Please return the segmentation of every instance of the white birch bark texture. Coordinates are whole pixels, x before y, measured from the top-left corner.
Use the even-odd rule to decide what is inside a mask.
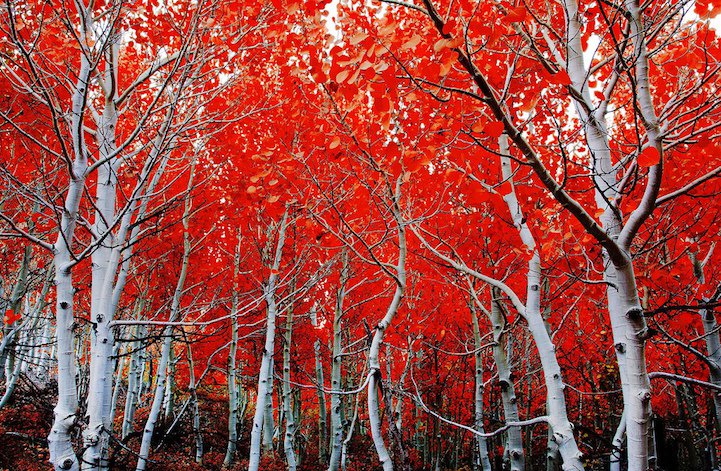
[[[275,293],[281,261],[289,214],[287,207],[279,226],[275,254],[267,284],[263,288],[265,300],[267,305],[266,332],[258,380],[258,385],[256,405],[251,433],[250,455],[248,469],[250,471],[257,471],[260,463],[263,427],[272,427],[272,424],[264,424],[270,386],[269,384],[272,373],[271,365],[275,347],[275,339],[277,308]]]
[[[144,429],[136,467],[136,471],[144,471],[147,465],[153,433],[162,405],[166,383],[166,376],[173,339],[173,325],[167,325],[163,330],[164,339],[160,359],[157,366],[157,375],[155,389],[150,411]],[[168,322],[175,322],[180,312],[183,293],[189,265],[189,260],[192,249],[189,231],[189,219],[192,207],[190,192],[186,193],[184,213],[182,217],[183,231],[183,252],[181,269],[172,300],[170,312],[168,318]],[[192,188],[193,174],[191,169],[188,188]]]
[[[720,327],[718,323],[713,309],[702,309],[699,313],[701,317],[703,324],[709,369],[709,379],[712,384],[721,387],[721,337],[719,333]],[[718,390],[713,392],[713,398],[715,409],[716,422],[721,425],[721,391]],[[712,300],[704,300],[708,302]]]
[[[285,419],[285,430],[283,444],[286,461],[289,471],[296,471],[297,464],[294,441],[296,430],[295,416],[292,407],[292,391],[290,373],[292,336],[293,328],[293,300],[291,299],[286,309],[286,319],[285,330],[283,334],[283,370],[282,399],[283,415]],[[291,293],[295,293],[295,277],[291,282]]]
[[[268,373],[265,406],[263,419],[262,438],[262,444],[261,446],[263,453],[271,453],[274,449],[274,439],[276,430],[275,423],[275,411],[274,398],[273,394],[274,390],[275,358],[271,355]],[[276,306],[276,317],[277,315],[277,304]],[[282,403],[282,398],[280,402]]]
[[[327,450],[328,440],[328,427],[327,406],[324,389],[325,385],[325,379],[321,354],[321,343],[319,339],[314,342],[314,349],[316,380],[316,392],[318,400],[318,407],[319,411],[318,418],[318,457],[319,463],[323,464],[328,458]],[[312,311],[316,310],[314,305]]]
[[[406,223],[403,219],[400,208],[400,192],[401,180],[398,179],[392,198],[392,210],[398,233],[398,260],[395,267],[394,280],[396,284],[394,295],[383,319],[376,325],[369,352],[369,375],[367,399],[369,420],[373,442],[384,471],[391,471],[393,467],[392,460],[383,440],[380,413],[379,400],[382,377],[379,358],[380,348],[386,330],[390,325],[400,306],[406,286],[406,257],[407,253],[406,238]]]
[[[332,357],[331,370],[331,390],[340,392],[342,384],[342,352],[343,348],[342,339],[342,333],[344,301],[349,274],[349,257],[346,249],[341,253],[342,263],[333,319]],[[343,435],[342,410],[342,395],[337,393],[331,393],[331,418],[330,422],[331,450],[328,471],[338,471],[341,462]]]
[[[653,465],[649,451],[651,410],[650,403],[651,393],[645,358],[645,340],[648,332],[637,292],[633,265],[628,253],[633,239],[641,225],[653,211],[660,186],[663,162],[663,152],[658,123],[650,91],[645,31],[638,2],[631,0],[625,2],[634,52],[636,73],[635,94],[649,145],[659,150],[660,162],[649,170],[646,187],[641,201],[623,225],[619,209],[613,205],[619,185],[611,159],[606,128],[604,121],[608,100],[618,79],[618,71],[614,73],[604,91],[606,97],[598,107],[592,103],[587,85],[588,72],[584,63],[581,39],[582,24],[577,2],[564,1],[567,18],[568,72],[574,87],[582,93],[576,100],[576,107],[584,123],[584,129],[593,160],[597,207],[603,211],[601,218],[605,231],[617,245],[609,247],[616,253],[608,253],[606,276],[609,311],[623,392],[625,425],[628,445],[629,471],[642,471]],[[616,436],[622,436],[620,423]]]
[[[498,291],[491,289],[491,299],[490,320],[493,333],[493,355],[497,370],[505,422],[516,423],[520,421],[517,399],[511,368],[505,347],[507,335],[505,318],[501,309]],[[509,428],[506,434],[504,450],[504,459],[507,463],[509,471],[523,471],[525,467],[525,456],[524,452],[521,427],[515,426]]]
[[[140,399],[140,389],[142,382],[142,353],[137,341],[130,344],[132,350],[127,378],[127,389],[125,401],[123,420],[121,428],[121,439],[124,440],[133,430],[135,411]],[[136,325],[133,330],[135,338],[141,338],[145,332],[144,326]]]
[[[238,329],[238,286],[237,281],[234,281],[231,303],[231,342],[229,350],[228,365],[228,379],[229,405],[228,428],[228,442],[223,464],[224,468],[232,465],[235,460],[238,436],[237,430],[238,426],[238,409],[239,405],[238,398],[237,369]],[[242,238],[239,232],[238,241],[234,256],[234,280],[238,279],[240,268],[240,254]]]
[[[693,351],[703,358],[709,370],[709,382],[721,388],[721,332],[720,334],[721,327],[718,322],[713,307],[707,307],[699,310],[699,314],[703,326],[706,349],[706,354],[702,355],[701,352]],[[702,261],[698,259],[695,253],[690,253],[690,258],[693,265],[698,285],[695,292],[698,292],[698,287],[706,283],[705,268],[710,259],[716,247],[712,244],[706,256]],[[713,397],[717,426],[721,428],[721,389],[713,391]],[[714,306],[721,298],[721,285],[718,285],[715,292],[711,297],[701,297],[701,300],[704,304]]]
[[[479,324],[475,307],[475,301],[470,303],[475,348],[474,361],[475,370],[474,403],[474,410],[475,428],[478,432],[485,433],[484,424],[484,389],[483,374],[484,368],[483,364],[482,343]],[[487,438],[477,434],[476,439],[474,470],[491,471],[491,465],[488,452]]]
[[[526,303],[524,315],[540,357],[547,393],[547,413],[554,441],[562,458],[564,470],[584,470],[580,453],[573,433],[573,428],[568,418],[562,375],[553,344],[541,312],[541,260],[539,251],[533,236],[526,222],[519,204],[515,189],[507,136],[503,134],[499,139],[502,176],[505,181],[509,182],[511,190],[504,198],[523,243],[532,255],[528,263]]]
[[[83,128],[91,70],[87,49],[80,52],[80,67],[71,99],[71,127],[73,162],[57,239],[53,247],[54,255],[56,295],[56,328],[55,332],[57,363],[58,398],[54,411],[54,420],[48,439],[50,458],[55,470],[78,471],[79,463],[72,444],[70,434],[77,421],[78,393],[76,384],[75,339],[73,330],[74,322],[74,290],[72,278],[73,260],[72,252],[77,219],[88,169],[88,155]],[[88,29],[91,13],[84,9],[79,9],[79,37],[89,37]]]
[[[13,393],[23,365],[22,360],[26,355],[22,346],[28,344],[28,340],[21,337],[32,328],[30,324],[36,324],[35,310],[26,309],[25,316],[21,315],[18,319],[3,326],[3,338],[0,344],[0,380],[5,379],[5,390],[0,399],[0,408],[5,407]],[[28,275],[31,253],[31,246],[27,245],[23,253],[23,257],[16,281],[7,304],[7,308],[14,313],[20,313],[22,302],[27,293]],[[43,302],[39,300],[36,309]],[[1,309],[0,313],[5,313],[6,309]]]
[[[195,462],[201,465],[204,451],[204,445],[201,427],[201,421],[198,397],[197,394],[197,382],[195,374],[195,364],[193,359],[191,343],[187,341],[187,354],[189,373],[189,381],[188,388],[190,395],[190,400],[192,407],[193,418],[192,422],[193,426],[193,431],[195,439]],[[178,419],[182,413],[182,412],[178,415]]]

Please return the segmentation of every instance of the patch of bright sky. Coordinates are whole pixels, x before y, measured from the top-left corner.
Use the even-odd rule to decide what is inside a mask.
[[[340,0],[332,0],[325,8],[327,15],[326,27],[329,33],[336,38],[336,40],[340,39],[341,33],[337,27],[336,22],[338,18],[338,5]]]

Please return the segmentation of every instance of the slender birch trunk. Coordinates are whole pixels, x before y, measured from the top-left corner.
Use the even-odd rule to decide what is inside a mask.
[[[721,387],[721,337],[719,334],[720,327],[713,309],[703,309],[699,312],[703,324],[709,369],[709,378],[711,383]],[[715,409],[715,415],[717,423],[721,425],[721,392],[716,391],[712,392]]]
[[[127,390],[126,394],[123,421],[121,429],[121,439],[124,441],[133,430],[134,416],[136,407],[139,401],[139,390],[142,380],[142,374],[141,349],[136,346],[137,341],[130,344],[131,352],[127,380]],[[143,329],[138,324],[134,328],[134,337],[139,338]]]
[[[354,402],[352,418],[348,427],[346,436],[342,443],[341,452],[341,457],[340,464],[342,471],[346,471],[347,456],[347,452],[348,446],[353,436],[358,420],[358,416],[360,404],[360,395],[356,393],[356,397]],[[365,376],[365,368],[361,376]]]
[[[238,406],[237,361],[238,335],[238,289],[237,279],[239,275],[240,267],[240,252],[242,239],[239,232],[238,238],[238,242],[234,256],[234,279],[231,310],[231,342],[229,350],[228,363],[228,379],[229,405],[228,428],[228,443],[223,464],[224,468],[231,466],[235,460],[235,455],[237,447],[238,435]]]
[[[606,248],[616,253],[608,255],[614,267],[609,263],[606,272],[607,281],[616,283],[608,285],[609,309],[623,391],[629,461],[629,471],[641,471],[654,466],[649,453],[649,441],[651,413],[650,398],[650,383],[646,369],[645,342],[648,332],[638,296],[633,265],[628,253],[636,232],[653,210],[660,185],[663,166],[663,151],[658,123],[650,93],[649,72],[645,32],[638,1],[629,0],[625,2],[634,52],[636,73],[635,94],[649,145],[655,147],[660,156],[659,163],[649,170],[647,185],[641,202],[622,227],[619,209],[613,206],[618,186],[616,172],[611,163],[610,150],[604,120],[608,99],[604,99],[599,106],[593,106],[587,84],[587,72],[584,62],[581,41],[582,24],[577,2],[564,1],[567,18],[567,32],[568,72],[574,87],[581,93],[575,104],[582,118],[593,162],[597,207],[604,212],[601,218],[605,230],[618,245]],[[615,71],[605,91],[611,93],[619,76]]]
[[[162,409],[163,407],[163,414],[164,420],[168,421],[172,419],[174,414],[174,399],[175,377],[175,367],[177,360],[174,349],[172,347],[169,353],[167,377]]]
[[[54,420],[48,439],[50,460],[56,471],[78,471],[79,462],[73,448],[70,434],[77,421],[78,395],[76,379],[74,320],[74,291],[72,273],[74,262],[72,251],[79,208],[84,189],[88,166],[88,151],[84,137],[83,127],[91,69],[88,52],[84,50],[80,54],[80,66],[77,79],[71,100],[71,134],[74,159],[70,173],[70,179],[60,223],[60,228],[54,247],[55,284],[56,288],[56,327],[55,331],[57,364],[58,397],[54,412]],[[79,31],[81,37],[87,37],[91,14],[86,8],[78,12],[80,19]]]
[[[397,225],[398,235],[398,259],[394,276],[396,284],[396,289],[392,300],[383,319],[376,325],[369,352],[369,375],[367,400],[368,406],[368,414],[373,442],[384,471],[391,471],[393,467],[392,460],[383,440],[380,416],[379,397],[382,387],[382,377],[379,358],[381,344],[386,330],[390,325],[402,301],[406,285],[406,256],[407,252],[406,239],[406,224],[402,217],[399,204],[401,180],[399,179],[396,184],[395,192],[393,194],[392,210]]]
[[[114,421],[115,415],[117,410],[117,406],[123,381],[123,372],[125,368],[127,361],[127,357],[122,357],[116,362],[117,364],[115,373],[114,377],[115,379],[113,392],[110,411],[110,415],[109,422],[112,424]],[[115,352],[114,356],[117,357],[119,352],[119,348],[116,344]]]
[[[4,371],[5,391],[0,400],[0,409],[6,405],[14,391],[17,380],[22,370],[24,355],[18,353],[20,346],[28,344],[27,339],[22,338],[32,320],[28,317],[31,309],[26,309],[25,316],[21,315],[12,323],[5,324],[3,328],[3,338],[0,344],[0,363],[3,367],[0,371]],[[27,288],[27,281],[31,252],[31,246],[27,245],[24,250],[23,257],[17,280],[10,295],[7,307],[12,312],[17,313],[21,311]],[[22,336],[19,340],[18,335]],[[3,314],[7,311],[3,310]]]
[[[265,419],[269,393],[273,394],[270,383],[272,376],[272,360],[274,352],[277,308],[275,294],[288,220],[288,209],[286,209],[279,226],[275,255],[270,275],[264,290],[264,295],[267,305],[266,334],[259,375],[255,413],[251,433],[250,457],[248,467],[249,471],[258,471],[260,461],[263,427],[272,427],[272,423],[268,423]]]
[[[146,468],[153,434],[156,422],[158,418],[164,397],[164,391],[166,384],[166,377],[172,344],[173,325],[167,325],[164,330],[164,341],[162,346],[161,355],[157,368],[157,377],[154,395],[149,415],[144,428],[137,464],[136,471],[142,471]],[[190,256],[192,249],[188,227],[188,220],[190,216],[191,209],[190,192],[187,192],[185,202],[185,209],[182,218],[182,223],[184,228],[183,239],[183,253],[181,269],[172,301],[168,322],[175,322],[179,314],[183,291],[188,270]],[[192,169],[188,188],[192,187],[193,175]]]
[[[718,322],[713,308],[705,308],[698,311],[703,325],[706,348],[705,360],[709,370],[709,382],[720,387],[721,387],[721,334],[719,333],[721,326]],[[695,253],[690,253],[690,257],[697,279],[698,286],[705,284],[706,280],[704,270],[713,253],[715,246],[712,245],[704,260],[698,260]],[[721,392],[713,391],[713,396],[715,416],[718,427],[721,427]],[[709,304],[715,304],[721,297],[721,285],[719,285],[711,298],[702,298],[702,302]]]
[[[475,367],[474,410],[474,421],[475,429],[479,432],[484,433],[484,392],[482,342],[480,332],[479,324],[475,308],[475,302],[471,302],[470,307],[472,320],[474,341],[476,351],[474,355]],[[491,471],[491,466],[488,451],[487,439],[477,434],[476,439],[474,466],[475,470]]]
[[[342,263],[333,319],[332,357],[331,372],[331,390],[340,392],[342,385],[342,326],[344,303],[347,282],[349,277],[349,257],[346,249],[341,253]],[[337,471],[341,462],[343,435],[342,410],[342,395],[331,393],[331,416],[330,425],[331,441],[330,445],[331,450],[328,471]]]
[[[498,371],[498,379],[500,386],[505,422],[516,422],[520,421],[518,410],[517,398],[515,392],[515,386],[512,375],[509,361],[505,347],[506,339],[506,322],[500,305],[499,294],[497,290],[491,289],[491,298],[490,320],[492,327],[494,342],[492,347],[494,360]],[[521,427],[510,427],[507,432],[505,446],[504,459],[508,461],[508,466],[511,471],[523,471],[525,467],[525,459]]]
[[[323,366],[320,350],[321,346],[320,340],[316,340],[314,344],[315,365],[316,377],[318,404],[319,411],[318,420],[318,457],[319,463],[325,462],[327,458],[328,430],[327,407],[325,397],[325,393],[323,390],[325,384]]]
[[[283,368],[282,401],[283,413],[286,426],[283,443],[286,460],[289,471],[295,471],[297,467],[297,463],[294,445],[294,441],[296,430],[296,426],[294,412],[292,409],[292,390],[290,382],[290,373],[291,355],[290,350],[292,343],[293,321],[293,302],[291,299],[286,310],[286,321],[285,330],[283,334]],[[291,293],[294,293],[296,284],[295,278],[292,279],[290,286]]]
[[[553,440],[557,446],[564,464],[564,470],[584,470],[580,452],[573,434],[573,428],[568,418],[563,381],[560,367],[555,353],[555,349],[541,312],[541,259],[535,240],[525,220],[515,192],[507,137],[504,133],[499,139],[501,158],[502,178],[510,183],[512,190],[504,198],[523,243],[532,254],[528,264],[526,303],[524,315],[540,357],[547,394],[547,411]]]
[[[262,446],[263,453],[271,453],[274,449],[275,422],[274,411],[275,413],[274,398],[273,394],[274,390],[275,357],[271,357],[267,381],[266,397],[263,421]],[[282,407],[279,413],[279,415],[282,411]]]
[[[192,350],[190,342],[186,342],[189,374],[189,380],[188,388],[190,395],[190,400],[192,405],[193,421],[192,419],[193,428],[193,432],[195,440],[195,462],[202,465],[202,461],[204,450],[203,438],[200,421],[200,416],[199,403],[197,395],[197,384],[195,374],[195,365],[193,359]]]
[[[52,347],[51,343],[52,329],[52,323],[50,319],[44,318],[44,324],[40,342],[41,344],[37,370],[38,378],[44,386],[50,379],[50,360],[52,357]]]

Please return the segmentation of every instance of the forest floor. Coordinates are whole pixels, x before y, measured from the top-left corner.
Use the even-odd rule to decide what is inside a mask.
[[[56,386],[53,382],[41,390],[25,378],[21,378],[11,400],[0,412],[0,471],[20,471],[51,470],[46,440],[52,425]],[[195,441],[189,414],[185,414],[171,432],[167,433],[169,423],[160,422],[156,425],[153,449],[147,471],[210,470],[221,470],[227,444],[227,398],[219,391],[198,390],[204,449],[202,464],[195,463]],[[137,460],[133,451],[139,449],[141,437],[140,427],[147,417],[148,407],[138,409],[136,416],[136,431],[120,443],[117,439],[113,440],[110,453],[111,470],[118,471],[134,470]],[[301,471],[326,468],[317,461],[317,445],[300,442]],[[247,469],[249,438],[246,423],[241,431],[238,447],[237,462],[226,470],[235,471]],[[263,457],[261,465],[263,471],[279,471],[286,469],[281,455]],[[369,453],[373,445],[366,437],[357,437],[352,448],[365,447]],[[76,449],[80,449],[82,440],[79,429],[75,434]],[[367,465],[353,465],[349,463],[348,471],[367,469]],[[116,419],[116,429],[120,428],[120,423]]]

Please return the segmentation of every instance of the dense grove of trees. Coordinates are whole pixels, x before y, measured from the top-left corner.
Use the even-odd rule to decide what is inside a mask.
[[[514,470],[721,470],[721,327],[716,318],[721,297],[721,47],[712,20],[721,10],[718,0],[497,0],[240,1],[236,0],[4,0],[0,13],[0,468],[74,470],[143,469]]]

